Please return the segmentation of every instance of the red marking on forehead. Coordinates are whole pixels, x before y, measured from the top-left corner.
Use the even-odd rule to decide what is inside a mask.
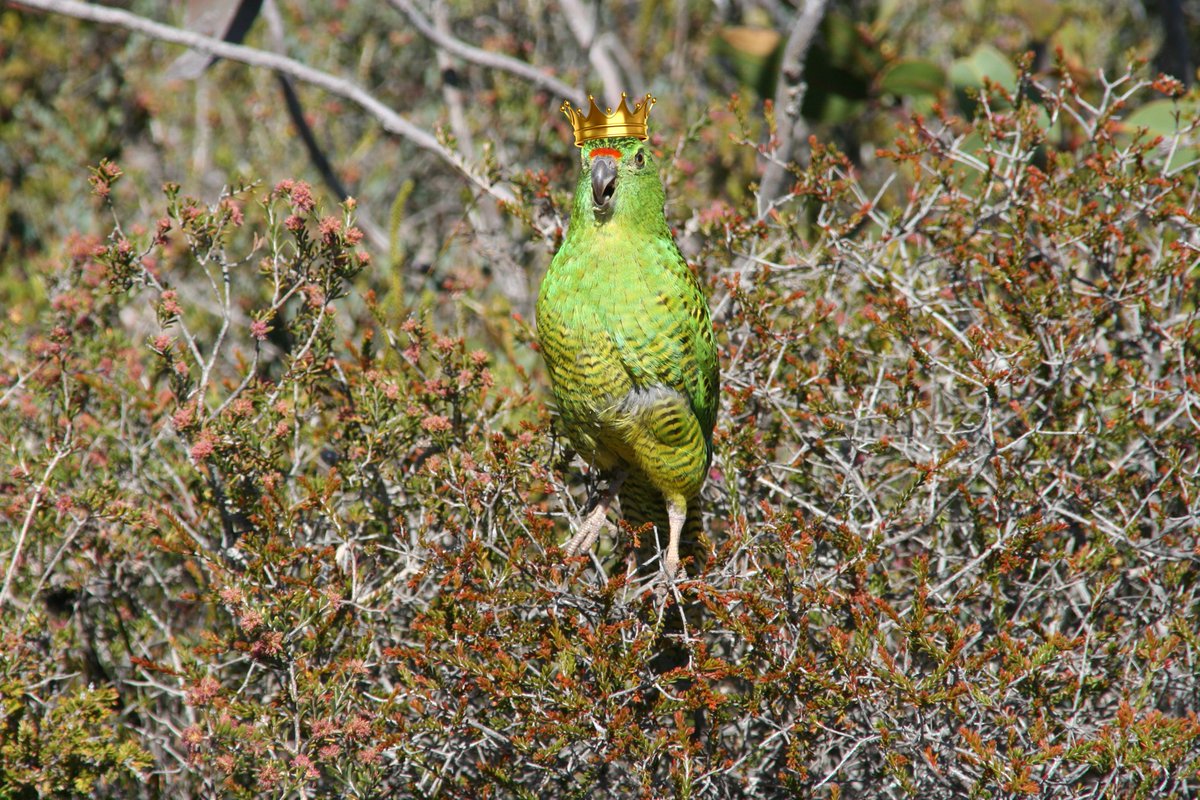
[[[589,157],[594,159],[598,156],[610,156],[619,159],[621,155],[620,151],[610,148],[597,148],[590,151]]]

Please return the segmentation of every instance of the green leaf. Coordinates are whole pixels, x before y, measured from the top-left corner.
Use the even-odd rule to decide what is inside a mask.
[[[1190,124],[1200,109],[1200,105],[1194,102],[1180,102],[1168,99],[1163,99],[1148,103],[1129,115],[1123,122],[1124,129],[1131,133],[1140,128],[1144,128],[1153,135],[1172,136],[1183,126]]]
[[[839,66],[847,66],[851,63],[855,50],[859,47],[860,39],[853,20],[844,14],[837,12],[831,12],[826,15],[822,26],[825,46],[832,64]]]
[[[1200,111],[1200,104],[1195,101],[1181,101],[1163,99],[1150,102],[1136,110],[1121,122],[1121,141],[1128,141],[1140,130],[1145,130],[1151,137],[1164,136],[1164,147],[1171,145],[1170,139],[1193,123]],[[1200,153],[1200,149],[1185,140],[1176,145],[1166,168],[1169,173],[1189,168]],[[1194,142],[1194,135],[1187,139]]]
[[[778,32],[769,28],[746,26],[727,26],[719,30],[714,45],[714,53],[723,58],[729,68],[743,85],[755,89],[764,98],[773,94],[782,48],[782,39]]]
[[[1011,61],[991,44],[982,44],[975,49],[971,55],[954,63],[950,71],[950,79],[957,88],[983,87],[985,77],[1010,92],[1016,91],[1017,81],[1017,72]]]
[[[948,76],[952,85],[957,89],[974,88],[978,88],[982,83],[976,74],[973,66],[969,59],[959,59],[952,64],[948,72]]]
[[[906,97],[921,95],[936,95],[946,87],[946,72],[935,64],[929,61],[913,59],[899,61],[892,64],[881,74],[878,85],[881,92]]]

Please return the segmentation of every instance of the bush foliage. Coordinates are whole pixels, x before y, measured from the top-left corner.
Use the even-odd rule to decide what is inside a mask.
[[[1195,95],[1141,67],[1094,81],[1063,57],[1048,65],[1018,58],[1010,82],[988,79],[893,115],[878,148],[849,149],[813,135],[783,197],[760,205],[752,177],[776,156],[772,109],[738,96],[711,105],[691,127],[656,128],[679,243],[707,285],[721,349],[723,393],[711,476],[703,494],[710,544],[676,587],[634,572],[627,557],[634,530],[604,537],[595,556],[565,560],[559,546],[585,506],[588,474],[558,438],[525,301],[503,294],[504,275],[483,269],[495,239],[454,231],[425,277],[388,277],[419,260],[402,246],[374,253],[360,230],[356,201],[331,202],[302,179],[253,177],[207,195],[175,182],[146,195],[117,161],[96,159],[88,176],[95,229],[74,232],[23,265],[32,282],[0,331],[0,523],[0,702],[0,796],[461,797],[1191,797],[1200,791],[1199,489],[1200,223]],[[534,286],[570,191],[570,147],[562,138],[541,171],[506,168],[518,200],[494,209],[472,199],[463,214],[496,213],[508,257]]]

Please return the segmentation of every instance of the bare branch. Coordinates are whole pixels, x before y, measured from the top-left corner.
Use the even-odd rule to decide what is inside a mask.
[[[473,134],[468,124],[463,94],[456,81],[451,78],[450,74],[454,68],[454,61],[448,48],[438,46],[435,53],[439,71],[442,77],[442,92],[448,114],[451,129],[460,148],[469,156],[474,157],[476,153]],[[435,32],[445,37],[450,37],[450,30],[447,7],[439,2],[434,9],[434,18]],[[409,5],[406,0],[393,0],[396,6]],[[413,22],[419,30],[427,21],[422,18],[420,23]]]
[[[456,60],[449,50],[440,46],[435,48],[438,67],[443,78],[442,93],[447,111],[451,130],[455,137],[457,146],[469,157],[477,157],[473,133],[468,123],[463,93],[451,76]],[[528,302],[528,281],[525,268],[513,259],[499,256],[503,248],[488,246],[497,256],[492,263],[493,273],[504,294],[519,303]],[[483,201],[466,211],[475,236],[482,242],[490,241],[502,234],[502,221],[496,204]],[[448,12],[444,4],[439,3],[435,5],[433,22],[437,33],[450,39]]]
[[[72,434],[73,426],[68,425],[62,443],[49,462],[39,482],[30,497],[29,504],[3,580],[3,585],[0,589],[0,609],[8,602],[11,583],[16,570],[21,561],[22,550],[36,513],[47,492],[53,474],[58,465],[71,451]]]
[[[77,0],[22,0],[19,4],[10,1],[8,5],[39,10],[90,21],[118,26],[163,41],[181,45],[244,64],[271,69],[298,80],[317,86],[358,105],[377,119],[386,131],[399,136],[436,155],[485,192],[498,200],[512,202],[516,197],[508,185],[493,182],[473,171],[462,155],[445,146],[433,135],[394,111],[377,98],[353,82],[313,68],[291,58],[250,47],[234,44],[160,23],[123,10],[85,3]]]
[[[183,25],[184,29],[240,44],[263,8],[263,0],[210,0],[204,3],[190,2],[186,4]],[[166,76],[172,79],[196,80],[214,61],[210,54],[190,49],[177,58],[166,70]]]
[[[406,16],[419,33],[436,46],[465,61],[512,74],[525,79],[545,89],[561,99],[568,99],[577,104],[584,98],[577,89],[525,62],[501,53],[490,52],[465,43],[437,27],[418,10],[410,0],[388,0],[392,5]]]
[[[596,23],[597,7],[585,7],[583,0],[562,0],[561,4],[566,21],[578,43],[587,53],[591,65],[599,76],[604,89],[604,95],[609,103],[616,103],[623,90],[637,96],[646,87],[630,86],[610,47],[610,39],[598,32]],[[604,102],[597,105],[605,106]]]
[[[758,202],[760,214],[783,194],[787,163],[793,159],[798,142],[804,139],[804,126],[800,113],[806,86],[804,80],[804,60],[825,12],[826,0],[806,0],[803,8],[793,21],[782,55],[779,78],[774,99],[774,105],[778,142],[775,157],[767,164],[760,187]]]

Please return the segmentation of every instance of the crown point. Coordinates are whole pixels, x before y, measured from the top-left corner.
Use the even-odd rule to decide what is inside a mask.
[[[582,147],[585,142],[603,138],[624,137],[631,137],[643,140],[648,139],[647,126],[647,119],[650,108],[656,101],[648,92],[640,103],[636,101],[631,112],[627,103],[627,93],[622,92],[620,102],[615,110],[609,105],[604,112],[597,106],[593,95],[588,95],[589,106],[586,116],[582,108],[575,108],[566,100],[559,110],[570,119],[575,137],[575,146]]]

